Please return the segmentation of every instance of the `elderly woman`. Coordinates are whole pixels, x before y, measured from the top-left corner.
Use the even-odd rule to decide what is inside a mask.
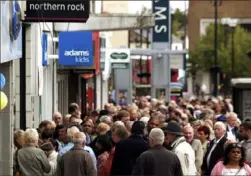
[[[226,176],[230,175],[241,176],[247,176],[251,175],[251,171],[250,167],[246,164],[245,163],[246,158],[245,151],[243,147],[237,143],[232,143],[228,145],[225,151],[225,155],[224,156],[223,161],[220,161],[216,164],[211,173],[211,176],[215,176],[222,175]]]
[[[24,138],[24,143],[23,147],[19,150],[18,151],[17,158],[17,162],[14,167],[19,167],[21,175],[24,176],[43,176],[45,172],[46,173],[50,173],[51,167],[44,152],[44,151],[39,148],[37,148],[38,146],[38,141],[39,135],[36,129],[27,129],[24,133],[23,140]]]

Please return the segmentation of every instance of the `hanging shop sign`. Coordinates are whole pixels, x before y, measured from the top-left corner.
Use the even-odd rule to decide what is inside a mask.
[[[21,9],[20,5],[18,1],[12,0],[14,1],[1,1],[0,3],[1,25],[1,36],[0,34],[1,42],[1,50],[0,63],[2,63],[21,58],[22,56],[22,34],[21,13]]]
[[[25,19],[26,22],[85,22],[88,20],[89,16],[90,1],[88,0],[71,0],[67,1],[45,0],[26,0],[26,4]]]
[[[93,47],[92,32],[63,32],[59,33],[59,64],[63,66],[85,66],[89,67],[94,65],[93,58]]]
[[[47,66],[48,64],[48,34],[42,34],[42,64],[43,66]]]

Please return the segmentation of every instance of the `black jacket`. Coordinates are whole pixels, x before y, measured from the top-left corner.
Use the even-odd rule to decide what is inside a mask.
[[[112,163],[111,172],[110,176],[120,176],[127,175],[125,176],[131,175],[132,171],[132,169],[134,166],[136,162],[136,159],[144,152],[148,149],[148,145],[146,141],[144,140],[142,136],[136,135],[131,135],[130,137],[126,139],[119,142],[116,146],[114,155]]]
[[[224,154],[224,148],[226,141],[227,143],[227,138],[224,136],[217,144],[211,155],[209,165],[208,167],[207,162],[207,158],[214,144],[214,140],[210,141],[209,146],[203,160],[202,169],[203,175],[205,176],[210,175],[212,170],[219,160],[223,158]]]

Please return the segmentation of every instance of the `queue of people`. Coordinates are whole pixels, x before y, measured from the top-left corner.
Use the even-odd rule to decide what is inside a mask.
[[[42,121],[37,129],[16,130],[14,134],[14,144],[16,149],[13,155],[13,174],[25,176],[99,176],[126,176],[130,175],[135,176],[139,175],[152,176],[175,175],[173,176],[192,175],[210,175],[214,176],[219,175],[251,175],[250,165],[251,161],[251,122],[247,119],[241,120],[235,112],[230,99],[213,98],[203,101],[195,99],[187,100],[180,99],[176,102],[172,101],[168,103],[156,99],[152,99],[148,96],[143,96],[136,99],[133,104],[127,105],[116,105],[112,103],[107,103],[102,110],[96,110],[85,116],[81,115],[79,106],[75,103],[70,104],[69,109],[69,113],[64,116],[59,112],[54,113],[51,121]]]

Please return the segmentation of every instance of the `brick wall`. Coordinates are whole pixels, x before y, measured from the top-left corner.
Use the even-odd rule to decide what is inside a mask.
[[[194,0],[189,2],[188,19],[188,27],[189,47],[192,50],[195,46],[200,37],[200,19],[207,18],[214,18],[214,7],[211,1]],[[251,1],[245,1],[237,0],[233,1],[227,0],[229,1],[226,0],[222,1],[222,5],[218,7],[218,17],[221,18],[225,17],[238,18],[251,18],[251,10],[250,12],[251,6]]]

